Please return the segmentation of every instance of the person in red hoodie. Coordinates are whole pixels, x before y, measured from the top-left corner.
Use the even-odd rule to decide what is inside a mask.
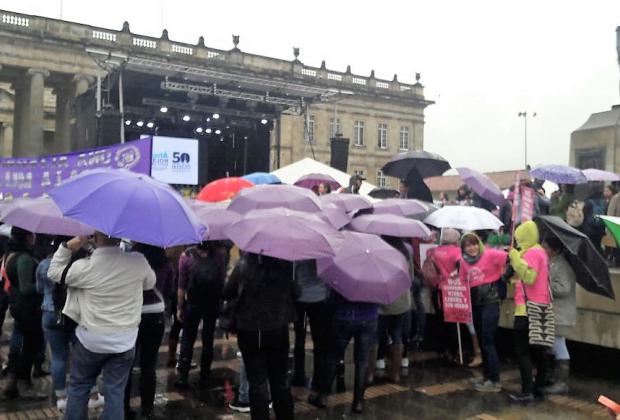
[[[498,285],[506,266],[507,258],[506,252],[490,248],[486,248],[477,235],[473,233],[466,233],[461,240],[462,259],[461,257],[459,274],[462,281],[469,285],[471,293],[472,312],[475,330],[481,348],[483,367],[483,379],[474,383],[475,389],[480,392],[501,392],[499,359],[495,345],[495,336],[499,322],[500,300]]]

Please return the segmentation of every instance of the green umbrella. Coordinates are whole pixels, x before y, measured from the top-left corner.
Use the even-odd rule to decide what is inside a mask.
[[[610,232],[616,241],[617,244],[620,248],[620,217],[608,216],[599,216],[604,222],[607,228]]]

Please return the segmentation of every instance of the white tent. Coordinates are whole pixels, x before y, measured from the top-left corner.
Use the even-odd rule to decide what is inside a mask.
[[[346,173],[327,165],[310,158],[305,158],[298,161],[271,172],[271,174],[275,175],[284,183],[289,184],[293,184],[302,176],[311,173],[320,173],[328,175],[337,180],[343,187],[347,187],[349,184],[350,175]],[[368,193],[376,187],[376,186],[365,181],[363,181],[360,194],[368,197]]]

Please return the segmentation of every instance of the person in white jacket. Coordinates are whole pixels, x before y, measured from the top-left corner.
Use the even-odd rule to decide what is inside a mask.
[[[90,392],[99,374],[103,371],[103,389],[105,397],[105,404],[102,419],[124,419],[124,390],[133,361],[142,305],[142,292],[153,288],[156,280],[155,275],[144,256],[138,253],[124,253],[119,247],[119,240],[111,238],[97,231],[94,236],[95,249],[90,257],[76,261],[68,269],[65,280],[69,290],[63,313],[77,323],[75,342],[72,349],[71,374],[65,419],[88,419],[88,401]],[[88,242],[88,237],[76,237],[62,244],[53,256],[47,275],[52,281],[60,282],[63,272],[70,261],[72,254]]]

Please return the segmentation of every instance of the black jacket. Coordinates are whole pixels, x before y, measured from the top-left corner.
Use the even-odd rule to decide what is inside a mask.
[[[480,285],[475,287],[471,288],[471,296],[472,306],[478,306],[500,302],[500,298],[499,294],[498,287],[499,280],[494,282]]]
[[[284,261],[268,257],[259,257],[253,254],[246,254],[236,265],[224,290],[224,300],[231,300],[239,296],[236,313],[238,329],[246,331],[273,330],[287,325],[295,320],[294,300],[297,289],[293,280],[293,268],[291,264]]]

